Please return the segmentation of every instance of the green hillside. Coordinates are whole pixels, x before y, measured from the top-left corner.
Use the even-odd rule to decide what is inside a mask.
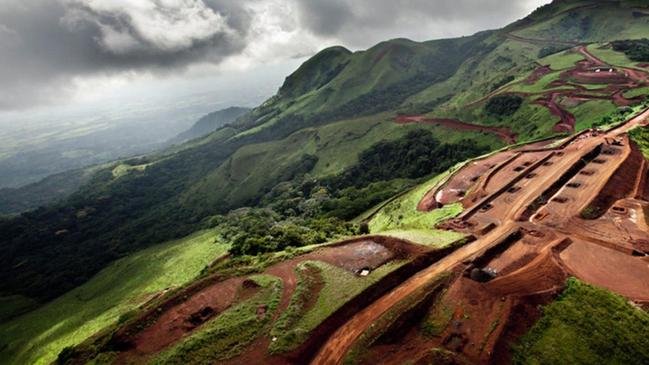
[[[183,239],[158,245],[112,263],[86,283],[32,312],[0,325],[0,364],[50,364],[63,348],[77,344],[101,330],[116,323],[120,317],[167,291],[183,285],[195,278],[210,262],[226,253],[228,246],[219,242],[217,232],[211,231],[203,231]]]
[[[543,316],[523,338],[515,351],[514,364],[642,364],[649,358],[648,339],[649,313],[630,305],[626,299],[602,289],[591,286],[571,278],[560,298],[543,309]]]
[[[210,113],[201,118],[188,130],[180,134],[176,137],[172,139],[169,143],[179,144],[211,133],[223,126],[232,122],[251,110],[249,108],[235,107],[230,107],[225,109]]]
[[[411,206],[431,178],[456,164],[505,146],[512,139],[521,142],[570,133],[624,117],[628,111],[596,82],[580,80],[570,73],[587,56],[576,46],[593,42],[586,49],[611,67],[637,67],[623,52],[608,44],[612,41],[640,38],[649,32],[649,17],[635,16],[637,2],[558,1],[505,28],[465,37],[424,42],[397,39],[383,42],[365,51],[351,52],[339,46],[321,51],[287,78],[275,97],[207,135],[154,154],[101,166],[77,191],[65,200],[15,217],[0,217],[0,235],[5,253],[0,258],[0,291],[8,300],[0,302],[4,314],[11,307],[44,306],[26,316],[44,316],[49,307],[56,312],[75,290],[83,290],[124,259],[133,259],[155,244],[182,238],[206,228],[241,229],[247,233],[226,235],[236,252],[256,254],[330,240],[369,229],[430,242],[440,233],[430,230],[439,217],[423,217],[399,211],[400,204]],[[367,228],[350,220],[380,203],[419,185],[378,214]],[[646,85],[639,82],[628,90],[623,104],[638,105],[645,97]],[[446,124],[395,122],[398,116],[445,119]],[[67,315],[56,314],[42,324],[68,323]],[[445,218],[460,213],[451,205],[444,210]],[[25,352],[30,347],[20,343],[9,351]],[[255,226],[272,228],[277,235],[270,236]],[[38,330],[25,329],[26,337],[38,334]],[[446,243],[458,237],[443,237]],[[90,329],[75,339],[89,335]]]
[[[362,150],[383,139],[396,139],[404,134],[407,127],[395,126],[390,122],[396,114],[424,114],[434,117],[455,118],[469,123],[510,128],[520,142],[554,134],[554,118],[546,108],[533,102],[533,97],[526,97],[518,110],[508,115],[495,115],[485,112],[486,95],[495,92],[514,92],[539,64],[567,67],[580,57],[572,53],[562,53],[540,58],[554,42],[552,24],[571,12],[563,12],[569,3],[559,2],[501,31],[479,33],[473,36],[419,43],[401,39],[381,43],[366,51],[352,53],[340,47],[322,51],[288,78],[276,96],[231,124],[204,138],[128,164],[133,166],[147,165],[146,170],[136,169],[118,178],[110,171],[100,170],[88,184],[67,200],[52,208],[42,209],[0,223],[3,237],[11,237],[6,245],[14,254],[2,262],[0,290],[47,300],[83,282],[111,261],[153,243],[186,235],[199,228],[206,217],[256,203],[278,183],[292,180],[307,173],[316,178],[334,175],[351,167]],[[617,32],[599,33],[587,29],[578,41],[607,41],[619,34],[620,27],[630,35],[647,24],[646,19],[634,17],[626,5],[587,2],[589,6],[574,7],[580,16],[596,19],[605,10],[616,11]],[[438,138],[454,142],[465,137],[494,149],[503,145],[496,137],[482,134],[470,135],[440,127],[429,127]],[[597,121],[588,112],[574,111],[577,116],[584,116],[576,128],[585,128]],[[41,261],[42,250],[58,250],[60,259]],[[548,43],[518,39],[531,35],[550,39]],[[553,75],[536,82],[542,91]],[[77,248],[85,252],[84,265],[78,262]],[[60,270],[62,266],[78,268],[78,272]],[[604,103],[598,110],[613,112],[615,108],[606,108]],[[597,103],[591,100],[581,108],[586,109]],[[56,242],[43,248],[41,242]],[[34,283],[26,288],[21,284],[26,282]],[[100,258],[91,258],[104,251]]]

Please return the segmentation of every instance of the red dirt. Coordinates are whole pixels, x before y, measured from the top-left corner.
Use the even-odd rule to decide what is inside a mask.
[[[560,107],[557,102],[557,98],[562,94],[553,92],[546,96],[538,99],[533,103],[547,107],[553,115],[560,117],[560,122],[555,125],[554,130],[557,132],[573,132],[576,124],[576,119],[574,115]]]
[[[607,66],[606,63],[596,57],[589,52],[586,46],[583,46],[579,47],[579,52],[585,56],[590,65],[594,67],[605,66]]]
[[[440,274],[466,267],[466,275],[451,283],[444,301],[456,309],[455,318],[440,338],[424,339],[414,328],[404,337],[406,341],[395,345],[382,345],[371,350],[377,363],[393,364],[406,359],[421,359],[430,348],[442,346],[454,353],[454,358],[471,363],[500,363],[507,360],[510,344],[532,324],[531,320],[516,323],[529,315],[537,319],[540,312],[528,303],[547,303],[562,289],[568,276],[573,275],[589,283],[602,286],[642,303],[649,302],[649,266],[641,248],[649,246],[649,236],[645,214],[649,209],[649,202],[638,200],[644,190],[641,186],[646,183],[644,164],[639,162],[624,133],[635,126],[644,123],[649,114],[648,110],[619,127],[603,133],[585,132],[552,150],[528,152],[523,148],[519,151],[522,155],[503,167],[489,180],[486,173],[471,185],[471,189],[484,192],[485,196],[455,220],[459,231],[476,234],[480,238],[439,260],[375,301],[345,322],[320,349],[312,364],[338,364],[357,338],[382,315],[402,300],[438,278]],[[586,221],[579,216],[581,210],[593,202],[605,200],[611,208],[599,219]],[[532,211],[531,218],[523,222],[517,219],[551,186],[558,186],[546,204]],[[441,189],[460,184],[453,179],[463,180],[473,175],[478,167],[470,164],[449,179]],[[471,280],[476,269],[495,271],[495,278],[484,283]],[[524,234],[518,241],[504,244],[517,230]],[[612,153],[606,152],[615,139],[620,143]],[[589,155],[594,157],[584,166],[578,162]],[[513,171],[519,165],[523,166],[523,170]],[[567,199],[565,203],[559,202],[559,197]],[[621,183],[625,188],[615,189]]]
[[[511,348],[518,343],[519,338],[525,334],[542,315],[541,308],[542,306],[550,303],[555,297],[557,293],[547,293],[519,298],[515,298],[510,312],[505,321],[506,323],[499,335],[496,343],[493,348],[493,352],[489,361],[489,365],[495,365],[510,364],[512,360],[512,355]]]
[[[561,254],[561,258],[565,263],[571,273],[585,281],[616,292],[626,297],[641,301],[649,301],[649,266],[639,258],[583,241],[577,241]]]
[[[419,203],[417,209],[419,211],[429,211],[444,205],[455,203],[462,200],[466,206],[470,200],[465,200],[465,195],[477,182],[482,177],[487,173],[491,173],[511,159],[517,154],[513,151],[510,153],[502,153],[478,160],[472,162],[448,178],[446,182],[440,186],[437,186],[430,190]]]
[[[495,133],[507,143],[512,144],[516,142],[516,135],[507,128],[489,127],[467,123],[458,120],[438,118],[427,119],[422,116],[400,116],[395,119],[398,124],[421,123],[443,126],[443,127],[460,131],[474,131],[491,133]]]
[[[192,315],[199,313],[206,308],[212,308],[214,313],[204,320],[204,321],[225,310],[232,304],[235,299],[238,290],[242,289],[243,278],[234,278],[219,283],[209,287],[191,297],[180,306],[175,307],[162,314],[154,324],[144,330],[136,337],[135,341],[134,355],[140,356],[159,352],[166,347],[182,338],[185,334],[191,331],[198,326],[190,322]]]
[[[394,258],[395,254],[387,248],[371,240],[365,240],[343,246],[333,247],[329,249],[316,251],[313,255],[313,259],[329,263],[336,266],[340,267],[352,272],[357,272],[365,268],[373,270],[381,266]]]
[[[539,81],[542,77],[548,74],[553,72],[552,68],[550,66],[544,65],[539,65],[533,72],[525,81],[525,83],[530,85],[535,83]]]
[[[593,201],[589,205],[603,214],[611,208],[615,202],[628,196],[633,196],[636,188],[636,180],[642,177],[637,175],[642,169],[644,158],[639,148],[628,139],[627,144],[631,143],[631,151],[618,168],[614,172],[613,176],[608,180],[606,184]],[[619,151],[616,153],[623,153],[618,150],[609,149],[609,151]]]
[[[161,307],[154,308],[134,325],[120,331],[115,343],[119,344],[116,348],[122,350],[118,358],[118,363],[142,362],[152,355],[158,353],[189,334],[203,323],[213,318],[234,304],[252,296],[258,289],[255,284],[244,277],[238,277],[222,280],[215,276],[204,279],[188,289],[182,291],[166,301]],[[272,322],[276,321],[289,304],[297,284],[295,267],[302,262],[310,260],[321,261],[357,273],[363,269],[373,270],[394,259],[404,259],[420,256],[431,251],[427,247],[415,245],[394,238],[379,236],[369,236],[341,242],[318,249],[312,252],[271,266],[263,274],[275,276],[283,281],[282,297],[277,310],[273,315]],[[286,358],[268,355],[267,350],[270,340],[267,336],[259,336],[242,355],[225,362],[235,364],[261,362],[268,364],[286,364]],[[317,293],[310,293],[315,300]]]

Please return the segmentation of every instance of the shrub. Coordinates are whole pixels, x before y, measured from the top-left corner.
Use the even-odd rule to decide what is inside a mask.
[[[514,95],[500,95],[492,98],[488,101],[485,107],[485,111],[489,114],[496,116],[511,116],[519,109],[523,102],[522,96]]]
[[[625,40],[615,41],[611,43],[614,50],[618,52],[622,52],[628,56],[632,61],[641,62],[649,62],[649,39],[644,38],[640,40]]]
[[[629,304],[627,300],[606,290],[585,284],[571,277],[561,296],[554,302],[543,308],[543,317],[521,339],[519,344],[514,347],[513,364],[649,364],[649,314]]]

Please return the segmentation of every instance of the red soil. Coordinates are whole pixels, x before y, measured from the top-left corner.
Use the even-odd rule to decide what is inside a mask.
[[[225,280],[214,277],[205,279],[191,287],[177,294],[160,307],[152,309],[137,325],[120,331],[119,339],[120,347],[124,349],[118,359],[118,363],[142,362],[152,355],[161,351],[185,337],[205,322],[216,316],[234,304],[252,296],[258,289],[255,284],[244,277],[236,277]],[[272,322],[276,321],[289,304],[297,285],[296,266],[302,262],[311,260],[324,262],[357,273],[363,269],[373,270],[394,259],[404,259],[423,255],[431,250],[427,247],[415,245],[394,238],[379,236],[370,236],[359,239],[353,239],[324,247],[307,254],[273,265],[262,273],[275,276],[283,281],[282,297],[277,310],[272,315]],[[271,340],[266,336],[259,336],[242,355],[225,362],[234,364],[262,362],[266,364],[286,364],[286,358],[268,355],[267,350]],[[317,299],[317,293],[309,293]]]
[[[442,205],[462,201],[469,210],[459,218],[459,230],[482,236],[478,240],[453,252],[449,251],[431,261],[418,261],[429,253],[427,249],[384,237],[372,237],[344,242],[271,266],[263,273],[281,278],[284,284],[279,308],[273,315],[274,322],[287,307],[296,287],[295,266],[306,260],[318,260],[355,272],[366,268],[372,270],[396,258],[417,257],[416,263],[399,270],[351,301],[319,327],[299,351],[284,357],[267,355],[270,338],[261,336],[240,356],[225,362],[229,364],[306,362],[322,344],[313,364],[337,364],[356,339],[386,311],[445,272],[460,272],[467,268],[496,269],[496,278],[485,283],[476,282],[467,277],[454,278],[441,302],[457,309],[453,319],[439,338],[424,338],[414,325],[402,337],[403,341],[381,344],[370,350],[372,362],[395,364],[411,359],[426,360],[431,348],[443,347],[454,352],[456,363],[501,363],[509,361],[509,347],[539,316],[537,304],[547,303],[560,291],[568,275],[574,275],[587,282],[604,287],[640,302],[649,302],[649,258],[632,256],[649,252],[649,201],[649,169],[635,148],[624,147],[624,153],[604,156],[600,165],[586,166],[591,175],[578,175],[569,181],[582,183],[581,190],[564,186],[526,222],[515,221],[538,196],[598,144],[606,144],[631,127],[645,122],[648,112],[606,135],[584,134],[549,153],[541,148],[546,144],[504,152],[469,164],[429,192],[419,204],[418,210],[431,210]],[[131,346],[117,361],[143,360],[178,340],[231,305],[254,294],[256,288],[241,277],[222,280],[214,276],[164,302],[160,316],[155,310],[145,315],[147,325],[141,332],[118,331],[118,344]],[[620,106],[632,105],[641,99],[625,99],[624,92],[649,81],[648,73],[624,68],[608,72],[608,66],[581,46],[578,51],[586,58],[549,87],[568,86],[572,89],[545,92],[534,102],[549,109],[560,121],[555,127],[555,131],[572,132],[576,123],[575,117],[562,107],[594,99],[610,100]],[[456,130],[495,133],[508,143],[515,143],[515,136],[509,129],[481,126],[450,119],[427,119],[422,116],[399,116],[396,123],[428,123]],[[578,215],[589,203],[599,207],[603,213],[597,220],[584,220]],[[522,238],[496,252],[495,248],[516,229],[525,233]],[[525,82],[532,84],[553,70],[540,65]],[[569,80],[589,84],[607,84],[602,89],[590,90]],[[413,270],[422,270],[410,279]]]
[[[565,263],[571,273],[585,281],[601,287],[609,289],[629,298],[640,301],[649,301],[649,265],[639,258],[583,241],[577,241],[561,254],[561,258]]]
[[[538,252],[536,257],[526,265],[515,271],[510,274],[497,278],[486,284],[489,289],[494,295],[507,296],[520,296],[551,292],[559,290],[563,285],[568,276],[564,269],[557,259],[557,254],[553,251],[552,246]]]
[[[615,71],[611,72],[605,71],[600,72],[590,71],[591,70],[585,71],[572,70],[564,73],[562,77],[573,80],[578,83],[585,84],[606,84],[621,85],[626,84],[629,80],[625,74],[616,72]]]
[[[541,309],[543,305],[549,304],[555,297],[557,293],[547,293],[543,294],[535,295],[513,299],[512,309],[509,313],[509,315],[505,320],[505,324],[497,337],[497,341],[493,347],[493,351],[489,360],[490,365],[510,364],[512,360],[512,347],[518,343],[519,338],[525,334],[542,315]]]
[[[542,77],[548,74],[553,72],[552,68],[550,66],[544,65],[539,65],[533,72],[525,81],[525,83],[530,85],[535,83],[539,81]]]
[[[636,180],[643,178],[637,172],[642,171],[644,158],[641,152],[635,144],[631,144],[631,151],[618,168],[614,172],[613,176],[610,178],[596,197],[589,205],[603,214],[611,208],[615,202],[628,196],[633,196],[636,188]],[[610,151],[618,151],[615,153],[622,153],[622,150],[613,150],[608,147]],[[626,140],[626,143],[631,143],[631,140]]]
[[[554,130],[557,132],[573,132],[576,124],[576,119],[574,115],[563,109],[559,106],[557,102],[557,98],[562,94],[553,92],[542,98],[537,99],[534,103],[540,105],[547,107],[553,115],[560,117],[560,122],[554,126]]]
[[[460,131],[474,131],[491,133],[495,133],[507,143],[512,144],[516,142],[516,135],[507,128],[489,127],[467,123],[456,120],[439,118],[426,119],[422,116],[400,116],[395,119],[398,124],[421,123],[443,126],[443,127]]]
[[[583,46],[579,47],[579,52],[586,57],[586,59],[592,67],[606,66],[606,64],[595,56],[591,54],[588,50],[586,46]]]
[[[489,178],[490,172],[485,173],[470,186],[475,191],[483,191],[486,195],[458,218],[458,230],[480,236],[477,240],[451,253],[376,300],[344,323],[320,349],[312,364],[338,364],[360,335],[388,310],[428,285],[445,272],[461,270],[467,273],[451,283],[441,303],[455,309],[454,317],[440,337],[426,338],[414,326],[395,343],[381,343],[369,350],[372,363],[395,364],[408,360],[418,361],[427,357],[431,348],[442,347],[453,352],[452,361],[475,363],[507,363],[511,344],[539,317],[538,307],[530,303],[545,304],[561,291],[568,276],[573,275],[586,282],[604,287],[642,303],[649,302],[649,258],[644,257],[643,247],[649,248],[649,236],[646,215],[649,210],[649,202],[640,200],[647,184],[646,169],[626,137],[620,136],[634,126],[645,123],[649,111],[645,111],[622,126],[606,132],[590,132],[579,134],[553,150],[529,152],[523,148],[518,151],[522,154]],[[595,201],[611,208],[597,220],[584,220],[579,215],[582,209]],[[443,190],[472,176],[478,167],[470,163],[437,189]],[[554,195],[541,199],[546,204],[537,207],[535,202],[548,192]],[[518,216],[531,209],[530,219],[519,221]],[[495,272],[495,278],[481,276],[479,272],[486,273]],[[524,166],[518,173],[512,169],[519,165]],[[608,152],[615,139],[614,151]],[[555,198],[566,198],[565,203]],[[489,223],[491,230],[483,229]]]
[[[428,211],[444,205],[455,203],[460,201],[464,201],[465,195],[471,187],[475,185],[479,178],[483,176],[488,172],[492,171],[513,157],[516,153],[513,152],[509,153],[502,153],[478,160],[472,162],[448,178],[446,183],[441,186],[437,186],[430,190],[419,203],[417,209],[419,211]]]
[[[144,330],[136,337],[135,342],[134,355],[140,356],[159,352],[166,347],[182,338],[186,333],[190,332],[197,327],[198,323],[191,323],[192,316],[202,311],[206,308],[211,308],[214,312],[204,318],[202,322],[227,309],[234,301],[238,291],[244,288],[242,286],[243,279],[239,278],[234,278],[213,285],[201,291],[190,298],[181,305],[173,308],[163,313],[154,324]]]

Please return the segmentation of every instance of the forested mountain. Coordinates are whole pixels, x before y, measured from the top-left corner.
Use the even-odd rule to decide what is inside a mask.
[[[288,332],[315,303],[302,296],[280,300],[281,281],[264,270],[303,254],[312,255],[295,269],[297,280],[326,294],[328,279],[345,276],[320,261],[331,263],[337,258],[320,258],[307,247],[361,234],[384,235],[431,246],[470,241],[465,235],[435,229],[464,210],[463,204],[446,204],[436,199],[421,200],[444,176],[468,165],[461,163],[513,145],[553,146],[586,129],[614,125],[642,111],[649,88],[646,36],[649,32],[649,8],[640,1],[557,0],[507,27],[459,38],[417,42],[404,39],[387,40],[365,51],[352,52],[340,46],[322,50],[287,77],[277,94],[255,109],[231,108],[208,115],[174,140],[177,144],[157,153],[98,166],[80,182],[78,189],[64,200],[15,216],[0,218],[0,235],[4,252],[0,257],[0,291],[6,303],[2,318],[14,318],[0,334],[0,363],[17,364],[33,361],[27,346],[48,348],[35,357],[49,363],[67,345],[77,345],[101,329],[102,335],[78,348],[67,348],[59,357],[59,362],[117,361],[122,351],[137,361],[156,359],[162,363],[221,361],[250,353],[256,331],[272,331],[269,353],[279,362],[302,363],[304,354],[317,348],[310,331],[319,326],[343,326],[328,317],[336,311],[321,311],[300,331]],[[10,339],[10,330],[81,299],[84,294],[114,289],[120,283],[104,284],[106,273],[119,273],[137,255],[154,251],[159,243],[184,242],[196,234],[231,253],[191,275],[203,275],[195,284],[173,282],[169,293],[158,285],[139,313],[137,306],[128,306],[99,323],[87,324],[109,311],[87,296],[89,311],[62,335],[64,347],[42,340],[32,343],[25,337],[41,335],[40,328],[25,329],[18,340]],[[216,332],[196,331],[196,337],[166,339],[169,345],[140,358],[130,352],[140,327],[148,327],[183,296],[190,297],[215,280],[256,274],[245,281],[242,297],[253,300],[231,308],[247,313],[243,323],[229,317],[212,321]],[[344,349],[368,364],[375,359],[359,348],[392,343],[393,338],[367,336],[363,344]],[[604,296],[610,308],[628,311],[626,304],[579,283],[570,283],[571,294]],[[272,311],[279,305],[296,311],[283,315],[274,328],[267,316],[248,314],[250,308]],[[441,336],[443,328],[435,329],[440,317],[452,316],[455,308],[443,308],[425,318],[432,337]],[[394,253],[404,268],[392,268],[401,273],[424,268],[425,260],[413,266],[403,264],[420,250],[410,248]],[[350,295],[328,301],[343,303],[363,291],[352,278],[339,285]],[[233,303],[193,315],[195,328]],[[435,360],[448,356],[462,364],[476,361],[476,348],[468,355],[432,354]],[[533,348],[546,333],[538,327],[524,345]],[[647,147],[644,132],[635,132],[634,152]],[[478,194],[469,185],[453,190],[459,196]],[[488,165],[491,170],[515,157],[507,156]],[[480,346],[494,349],[511,344],[487,342]],[[458,346],[446,350],[462,354],[463,338]],[[529,304],[530,318],[541,315]],[[435,283],[441,288],[454,274]],[[646,322],[647,315],[628,314]],[[376,242],[395,249],[380,237]],[[68,334],[83,327],[83,335]],[[17,318],[24,310],[42,306]],[[413,309],[417,303],[398,304]],[[344,310],[354,311],[356,301]],[[422,206],[433,210],[425,216]],[[538,162],[530,160],[523,170]],[[213,349],[204,343],[219,343]]]

